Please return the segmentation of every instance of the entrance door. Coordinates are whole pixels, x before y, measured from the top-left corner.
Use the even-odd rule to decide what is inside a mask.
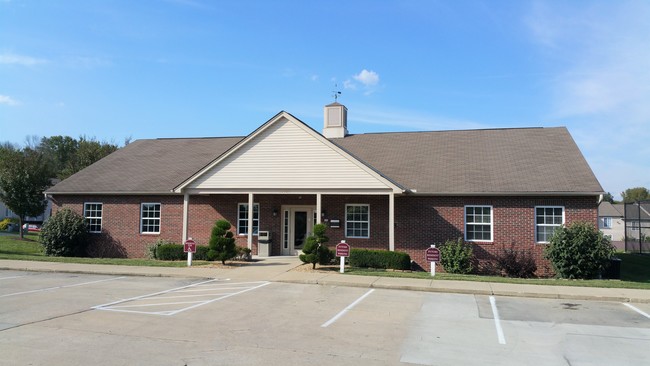
[[[301,254],[307,237],[312,234],[314,224],[316,218],[315,216],[316,208],[311,206],[287,206],[283,208],[283,224],[282,251],[283,255],[297,255]]]

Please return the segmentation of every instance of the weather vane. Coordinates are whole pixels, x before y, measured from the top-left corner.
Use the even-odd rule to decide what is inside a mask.
[[[341,94],[341,92],[337,90],[333,90],[335,91],[331,91],[333,92],[333,96],[335,100],[336,103],[338,98]],[[338,89],[338,85],[336,83],[335,85],[335,89]]]

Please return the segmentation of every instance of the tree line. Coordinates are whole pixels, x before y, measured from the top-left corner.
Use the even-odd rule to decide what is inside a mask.
[[[650,200],[650,192],[647,188],[643,187],[636,187],[632,188],[629,188],[619,194],[622,196],[622,201],[616,201],[611,193],[607,192],[603,197],[603,200],[612,203],[629,203],[647,200]]]
[[[20,237],[23,238],[23,231],[22,227],[26,217],[41,215],[45,209],[47,202],[43,192],[54,183],[55,179],[62,180],[72,175],[106,156],[120,148],[117,144],[98,140],[82,136],[77,139],[67,136],[52,136],[39,139],[34,137],[28,138],[25,146],[21,147],[7,142],[0,144],[0,200],[19,217]],[[126,139],[124,145],[129,143],[131,139]]]

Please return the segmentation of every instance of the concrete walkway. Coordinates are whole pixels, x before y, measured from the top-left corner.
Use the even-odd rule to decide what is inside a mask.
[[[436,292],[560,299],[577,300],[591,300],[645,303],[650,303],[650,290],[535,285],[482,282],[400,278],[350,275],[346,274],[297,271],[291,271],[302,264],[297,257],[273,257],[269,258],[261,258],[255,263],[236,267],[222,268],[200,267],[149,267],[113,265],[4,260],[0,260],[0,269],[28,271],[41,271],[119,275],[176,277],[219,278],[227,278],[238,281],[258,281],[262,280],[276,282],[326,285],[331,286],[344,286]]]

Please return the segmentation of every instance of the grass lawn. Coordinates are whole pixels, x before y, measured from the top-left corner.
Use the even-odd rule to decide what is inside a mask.
[[[56,257],[49,257],[44,254],[42,245],[38,241],[38,235],[30,233],[25,235],[25,240],[21,240],[17,234],[6,235],[1,233],[0,238],[0,259],[41,261],[54,262],[80,263],[91,264],[107,264],[116,265],[139,266],[178,267],[187,267],[187,261],[167,261],[144,259],[101,258]],[[192,266],[198,266],[210,264],[210,262],[193,260]]]
[[[486,282],[509,283],[540,285],[574,286],[612,288],[650,289],[650,255],[618,253],[615,255],[622,259],[621,266],[621,280],[576,280],[554,279],[525,279],[509,278],[497,276],[467,275],[440,273],[436,273],[435,280],[456,280]],[[350,268],[344,272],[355,275],[362,275],[395,277],[412,278],[431,279],[430,272],[397,272],[381,270]]]

